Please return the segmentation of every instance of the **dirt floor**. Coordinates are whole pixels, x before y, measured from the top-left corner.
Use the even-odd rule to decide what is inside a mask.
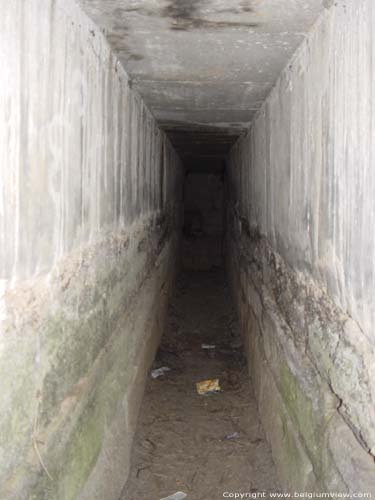
[[[211,272],[191,272],[183,274],[178,281],[176,295],[170,306],[168,325],[153,368],[167,366],[172,370],[156,379],[150,378],[147,385],[133,450],[130,478],[120,500],[158,500],[179,491],[186,493],[187,499],[202,500],[213,500],[225,498],[224,493],[246,492],[250,493],[279,491],[270,449],[260,423],[238,331],[238,327],[231,303],[228,289],[221,271]],[[201,380],[219,378],[221,392],[204,396],[197,393],[195,384]],[[214,344],[214,349],[203,349],[201,344]]]

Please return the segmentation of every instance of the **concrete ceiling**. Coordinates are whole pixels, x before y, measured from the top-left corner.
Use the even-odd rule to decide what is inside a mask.
[[[185,159],[193,164],[198,157],[221,158],[236,139],[248,126],[254,114],[265,98],[282,70],[323,8],[328,6],[329,0],[79,0],[84,10],[103,30],[111,45],[123,63],[135,89],[140,93],[161,125],[169,134],[172,141]]]

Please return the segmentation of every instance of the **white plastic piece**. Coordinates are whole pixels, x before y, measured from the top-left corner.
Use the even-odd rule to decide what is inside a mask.
[[[216,347],[217,346],[213,344],[209,344],[203,343],[201,346],[202,349],[207,349],[207,350],[211,349],[215,349]]]
[[[167,372],[168,372],[172,369],[168,368],[170,367],[164,366],[157,369],[152,370],[151,375],[152,378],[155,379],[159,377]]]
[[[162,499],[160,500],[181,500],[187,497],[187,496],[188,495],[183,492],[179,491],[175,493],[174,494],[169,496]]]

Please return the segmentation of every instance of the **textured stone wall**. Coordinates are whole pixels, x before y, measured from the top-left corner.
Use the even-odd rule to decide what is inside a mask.
[[[243,330],[248,342],[250,368],[255,384],[263,420],[283,482],[287,488],[308,488],[312,490],[375,491],[375,371],[374,338],[375,240],[373,236],[375,177],[373,162],[375,150],[374,108],[375,6],[371,0],[348,0],[331,3],[285,70],[254,120],[247,136],[239,140],[231,151],[228,222],[231,235],[228,239],[231,277],[238,301]]]
[[[138,96],[132,90],[126,74],[100,32],[71,0],[15,0],[3,6],[0,22],[0,46],[2,65],[0,80],[0,453],[0,497],[12,500],[117,499],[126,479],[130,448],[145,377],[162,331],[167,300],[173,280],[179,237],[182,167],[173,149]]]

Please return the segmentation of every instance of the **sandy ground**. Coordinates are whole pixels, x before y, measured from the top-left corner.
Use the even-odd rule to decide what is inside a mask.
[[[179,491],[185,492],[188,500],[213,500],[225,498],[224,493],[247,492],[253,494],[278,490],[277,479],[269,445],[266,441],[260,422],[238,331],[238,327],[227,287],[221,271],[211,272],[193,272],[182,274],[177,284],[176,295],[170,304],[168,323],[153,369],[168,365],[171,371],[156,379],[149,378],[145,394],[133,449],[131,473],[120,500],[158,500]],[[222,391],[204,396],[197,394],[195,382],[218,377]],[[216,349],[202,350],[202,343],[214,344]],[[235,432],[235,437],[227,438]]]

